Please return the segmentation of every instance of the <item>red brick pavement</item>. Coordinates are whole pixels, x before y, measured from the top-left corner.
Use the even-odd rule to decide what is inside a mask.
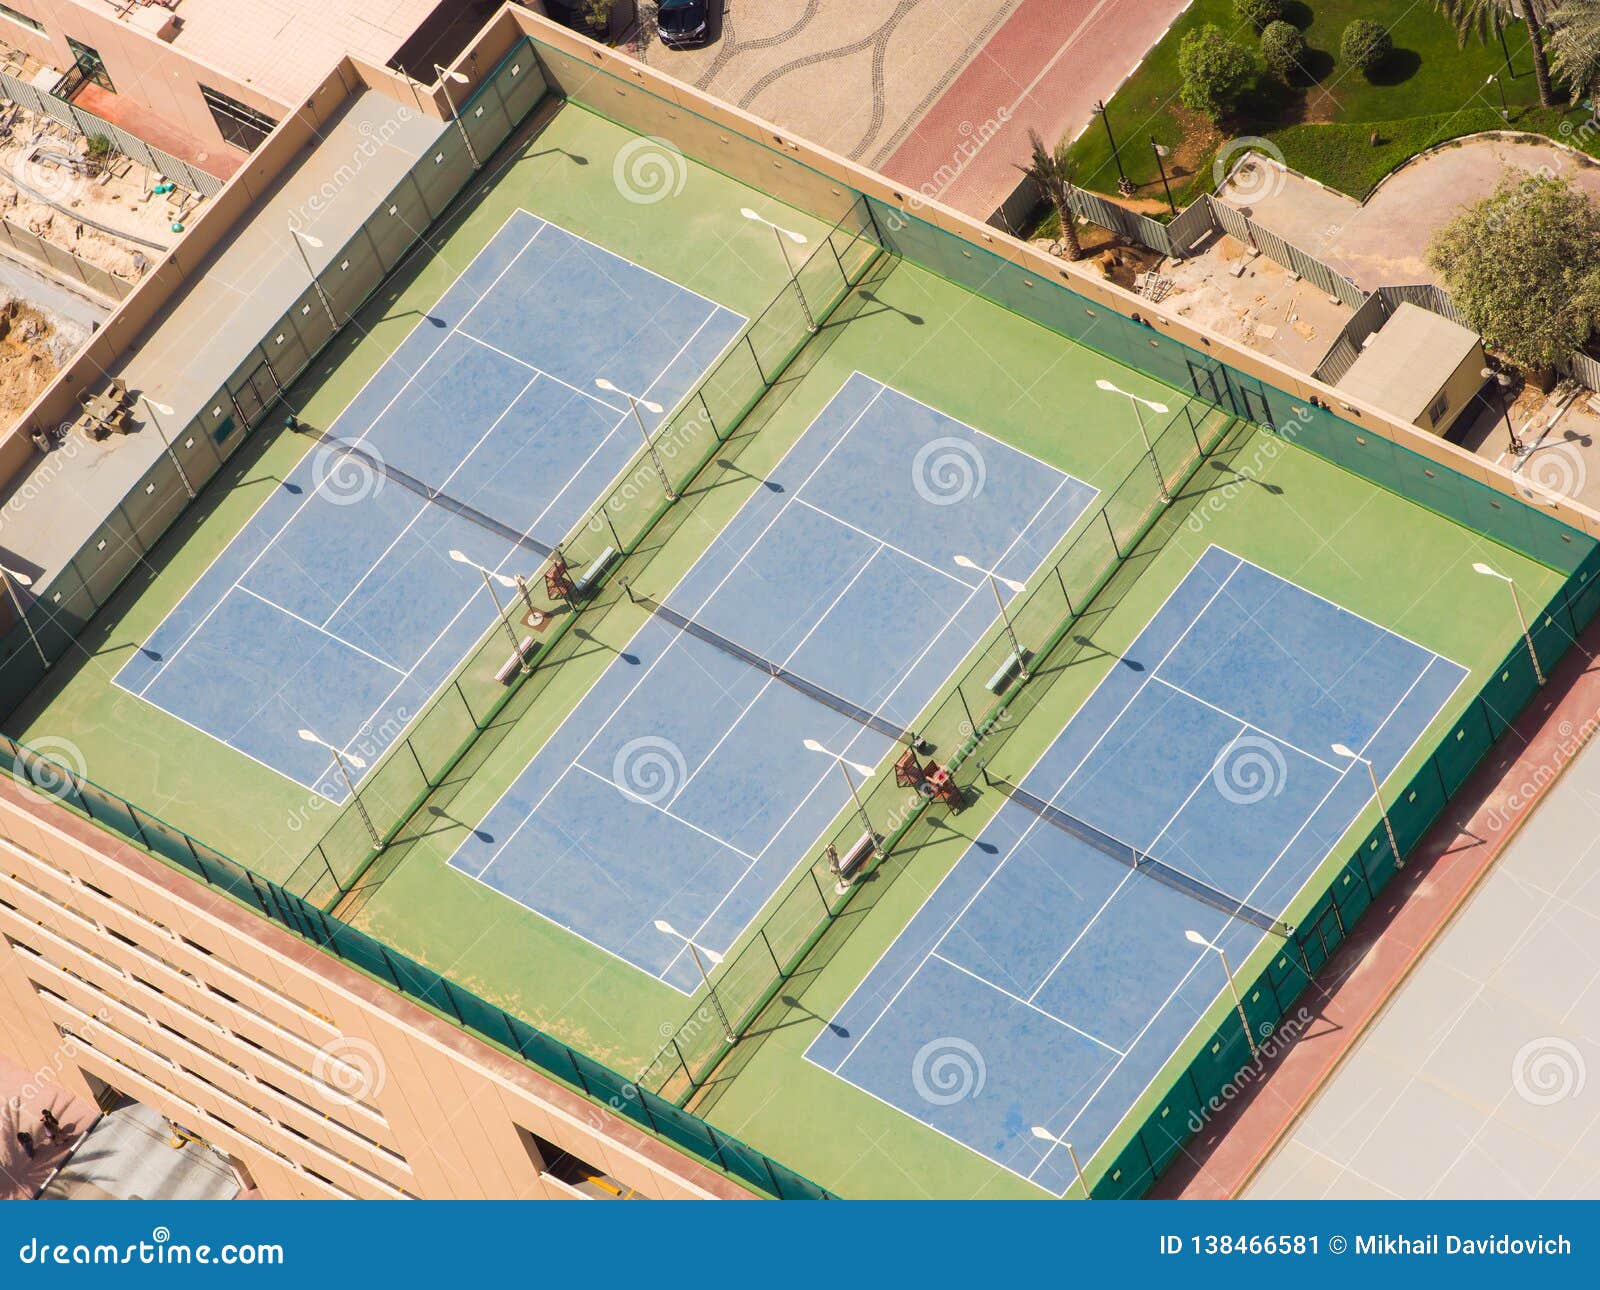
[[[65,1159],[72,1147],[98,1116],[94,1106],[62,1092],[59,1088],[26,1071],[0,1053],[0,1166],[0,1200],[33,1198],[51,1172]],[[39,1112],[47,1106],[54,1111],[64,1131],[60,1142],[48,1144],[39,1121]],[[14,1136],[19,1129],[31,1134],[36,1144],[33,1160],[29,1160]]]
[[[1109,97],[1192,0],[1025,0],[957,77],[882,168],[890,177],[979,219],[987,219],[1019,182],[1015,165],[1028,157],[1027,130],[1037,128],[1048,140],[1079,132],[1089,122],[1095,101]]]

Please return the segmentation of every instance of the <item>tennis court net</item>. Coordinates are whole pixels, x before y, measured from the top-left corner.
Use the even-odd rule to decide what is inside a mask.
[[[781,665],[771,661],[690,618],[623,584],[632,600],[685,633],[708,643],[839,713],[898,742],[915,746],[919,741],[914,734],[884,719],[873,712],[824,688]]]
[[[377,454],[357,444],[296,419],[293,428],[343,456],[351,458],[423,498],[430,503],[441,506],[497,535],[504,540],[546,559],[553,555],[553,548],[439,489],[434,488],[416,477],[384,460]]]
[[[1277,935],[1286,937],[1294,931],[1292,926],[1263,912],[1192,876],[1161,862],[1029,792],[994,775],[985,768],[985,781],[1037,816],[1136,872],[1144,874],[1211,907]]]

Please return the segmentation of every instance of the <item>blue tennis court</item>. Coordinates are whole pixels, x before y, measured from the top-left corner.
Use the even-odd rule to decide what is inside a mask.
[[[651,617],[453,857],[453,866],[686,994],[700,983],[683,942],[655,928],[658,919],[712,952],[726,951],[849,799],[835,755],[872,768],[890,751],[892,739],[656,615]],[[859,373],[850,378],[677,586],[638,588],[691,621],[904,729],[994,623],[995,607],[983,576],[956,558],[1024,583],[1052,552],[1095,495],[1092,487]]]
[[[498,572],[532,574],[546,550],[583,518],[633,456],[640,438],[624,397],[597,389],[598,377],[671,410],[740,332],[739,315],[546,221],[522,211],[514,214],[327,430],[359,454],[325,442],[306,455],[117,675],[115,684],[336,803],[348,795],[328,752],[298,737],[302,727],[372,765],[494,623],[495,611],[479,571],[448,558],[453,549]],[[407,476],[494,521],[479,522],[397,481]]]
[[[1071,1143],[1087,1164],[1226,984],[1217,956],[1185,938],[1192,929],[1223,948],[1236,968],[1271,931],[1198,895],[1206,887],[1277,918],[1372,797],[1366,767],[1331,751],[1336,742],[1371,760],[1381,781],[1401,760],[1467,675],[1463,668],[1218,547],[1208,550],[1019,786],[1024,792],[1176,870],[1165,881],[1131,868],[1011,797],[809,1049],[807,1059],[1053,1194],[1063,1194],[1074,1180],[1066,1150],[1034,1135],[1035,1126]]]

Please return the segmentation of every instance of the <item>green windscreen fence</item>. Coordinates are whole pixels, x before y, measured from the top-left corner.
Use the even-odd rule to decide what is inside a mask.
[[[319,284],[344,320],[360,309],[470,187],[474,167],[510,137],[549,89],[827,219],[834,228],[673,416],[658,436],[676,491],[737,451],[819,345],[810,323],[846,313],[885,253],[921,266],[1026,318],[1193,396],[1154,437],[1152,452],[1076,526],[1069,547],[1013,611],[1014,640],[997,630],[915,723],[960,785],[970,786],[994,752],[1032,711],[1140,572],[1139,550],[1177,520],[1157,481],[1175,493],[1203,462],[1258,426],[1566,575],[1565,586],[1531,625],[1541,664],[1551,669],[1598,610],[1596,543],[1544,513],[1165,335],[1062,284],[808,168],[792,154],[534,41],[522,41],[484,81],[412,173],[383,199]],[[363,798],[383,837],[376,848],[354,814],[341,814],[287,883],[273,884],[120,798],[4,739],[0,765],[110,830],[167,859],[368,974],[760,1191],[780,1197],[827,1193],[682,1109],[727,1053],[718,1029],[692,1017],[632,1083],[333,916],[404,855],[410,823],[476,766],[511,704],[531,705],[570,646],[568,623],[608,609],[694,502],[675,502],[643,461],[563,544],[573,569],[600,568],[581,609],[524,661],[528,670],[508,686],[493,678],[500,662],[517,665],[503,636],[489,634],[363,785]],[[189,503],[170,458],[161,459],[0,647],[0,710],[11,712],[73,640]],[[853,819],[796,861],[795,877],[717,974],[718,991],[740,1031],[751,1025],[824,939],[849,934],[843,913],[871,883],[840,887],[834,866],[860,839]],[[1091,1163],[1095,1196],[1134,1196],[1147,1191],[1251,1060],[1245,1033],[1231,1010],[1210,1035],[1195,1035],[1169,1066],[1170,1094]],[[184,468],[197,485],[211,478],[335,335],[315,291],[307,290],[175,440],[195,442]],[[1394,872],[1396,860],[1381,827],[1362,841],[1245,996],[1251,1026],[1276,1027]],[[1531,659],[1520,645],[1481,690],[1390,811],[1402,853],[1411,847],[1538,688]],[[877,775],[866,804],[882,855],[870,862],[891,882],[941,815],[937,803]]]

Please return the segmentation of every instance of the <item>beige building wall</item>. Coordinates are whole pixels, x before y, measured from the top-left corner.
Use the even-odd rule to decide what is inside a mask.
[[[18,784],[0,780],[0,1045],[41,1082],[89,1098],[87,1071],[226,1152],[265,1196],[277,1198],[569,1198],[577,1193],[545,1170],[530,1136],[534,1134],[647,1198],[741,1198],[747,1190],[634,1127],[632,1123],[428,1013],[343,964]]]
[[[109,0],[5,0],[8,6],[39,21],[46,29],[42,35],[0,14],[0,38],[65,73],[74,66],[74,56],[67,42],[68,36],[98,51],[117,94],[153,112],[209,150],[215,148],[233,158],[243,158],[245,152],[224,140],[201,94],[201,84],[221,92],[278,122],[292,112],[312,83],[308,81],[291,94],[262,87],[192,53],[162,37],[163,28],[184,16],[181,2],[175,12],[158,5],[135,5],[121,18]],[[300,62],[314,61],[318,77],[350,51],[330,47],[324,50],[300,51]],[[240,42],[265,41],[268,34],[239,31]]]

